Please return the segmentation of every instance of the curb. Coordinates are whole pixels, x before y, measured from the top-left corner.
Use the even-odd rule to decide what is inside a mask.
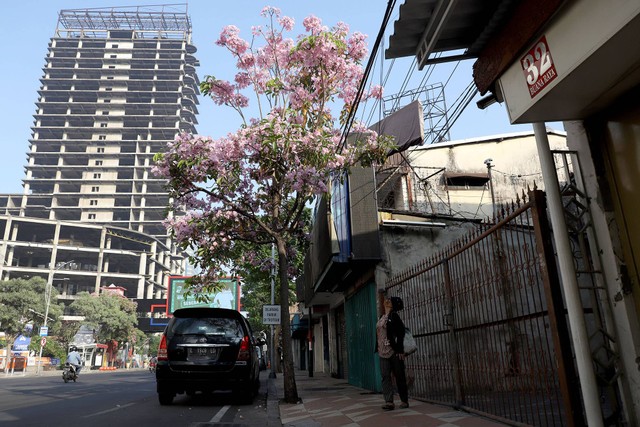
[[[267,378],[267,427],[282,427],[281,417],[280,419],[279,400],[280,400],[278,386],[276,378]]]

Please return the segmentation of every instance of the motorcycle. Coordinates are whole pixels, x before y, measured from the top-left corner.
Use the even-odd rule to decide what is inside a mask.
[[[149,371],[149,372],[154,373],[156,369],[156,363],[154,362],[150,362],[148,367]]]
[[[63,368],[62,377],[65,383],[69,382],[70,381],[76,382],[77,378],[76,366],[69,364],[71,363],[65,363],[64,367]]]

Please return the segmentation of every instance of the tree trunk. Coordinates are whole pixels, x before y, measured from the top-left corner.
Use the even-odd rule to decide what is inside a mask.
[[[13,335],[6,333],[5,336],[5,340],[7,345],[5,355],[4,371],[5,373],[9,372],[9,366],[12,354],[12,349],[16,339],[17,339],[18,335]]]
[[[280,296],[282,336],[283,365],[284,393],[284,400],[288,403],[298,403],[299,401],[295,379],[291,340],[291,333],[289,309],[288,260],[285,243],[282,239],[277,239],[278,261],[278,267],[280,282]]]

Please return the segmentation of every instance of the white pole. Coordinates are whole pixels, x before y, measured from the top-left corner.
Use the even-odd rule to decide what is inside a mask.
[[[573,257],[566,224],[555,165],[549,144],[546,128],[544,122],[536,122],[533,126],[542,173],[553,232],[553,236],[556,247],[561,279],[567,306],[568,317],[576,359],[576,363],[581,386],[581,391],[589,427],[602,427],[603,423],[596,379],[593,367],[593,363],[577,280]]]
[[[45,312],[43,326],[47,328],[47,322],[51,296],[52,290],[52,283],[48,280],[45,286]],[[43,346],[41,341],[38,361],[36,374],[40,374],[40,369],[42,362],[42,358]]]
[[[51,280],[47,280],[45,288],[45,312],[43,326],[46,327],[47,325],[48,315],[52,290],[53,283],[52,283],[54,279],[53,275],[58,271],[70,264],[74,262],[74,260],[70,260],[62,264],[57,268],[52,271]],[[42,359],[43,346],[41,341],[39,353],[39,357],[38,361],[36,374],[40,374],[40,367],[42,362],[41,357]]]

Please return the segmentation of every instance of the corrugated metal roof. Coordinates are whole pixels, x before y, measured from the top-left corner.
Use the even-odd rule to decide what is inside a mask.
[[[519,0],[406,0],[400,7],[399,19],[394,22],[394,31],[389,40],[389,47],[384,54],[387,59],[416,55],[420,69],[426,64],[473,58],[477,57],[486,44],[491,35],[500,29]],[[443,55],[439,58],[428,58],[434,53],[445,53],[452,52],[449,56]]]

